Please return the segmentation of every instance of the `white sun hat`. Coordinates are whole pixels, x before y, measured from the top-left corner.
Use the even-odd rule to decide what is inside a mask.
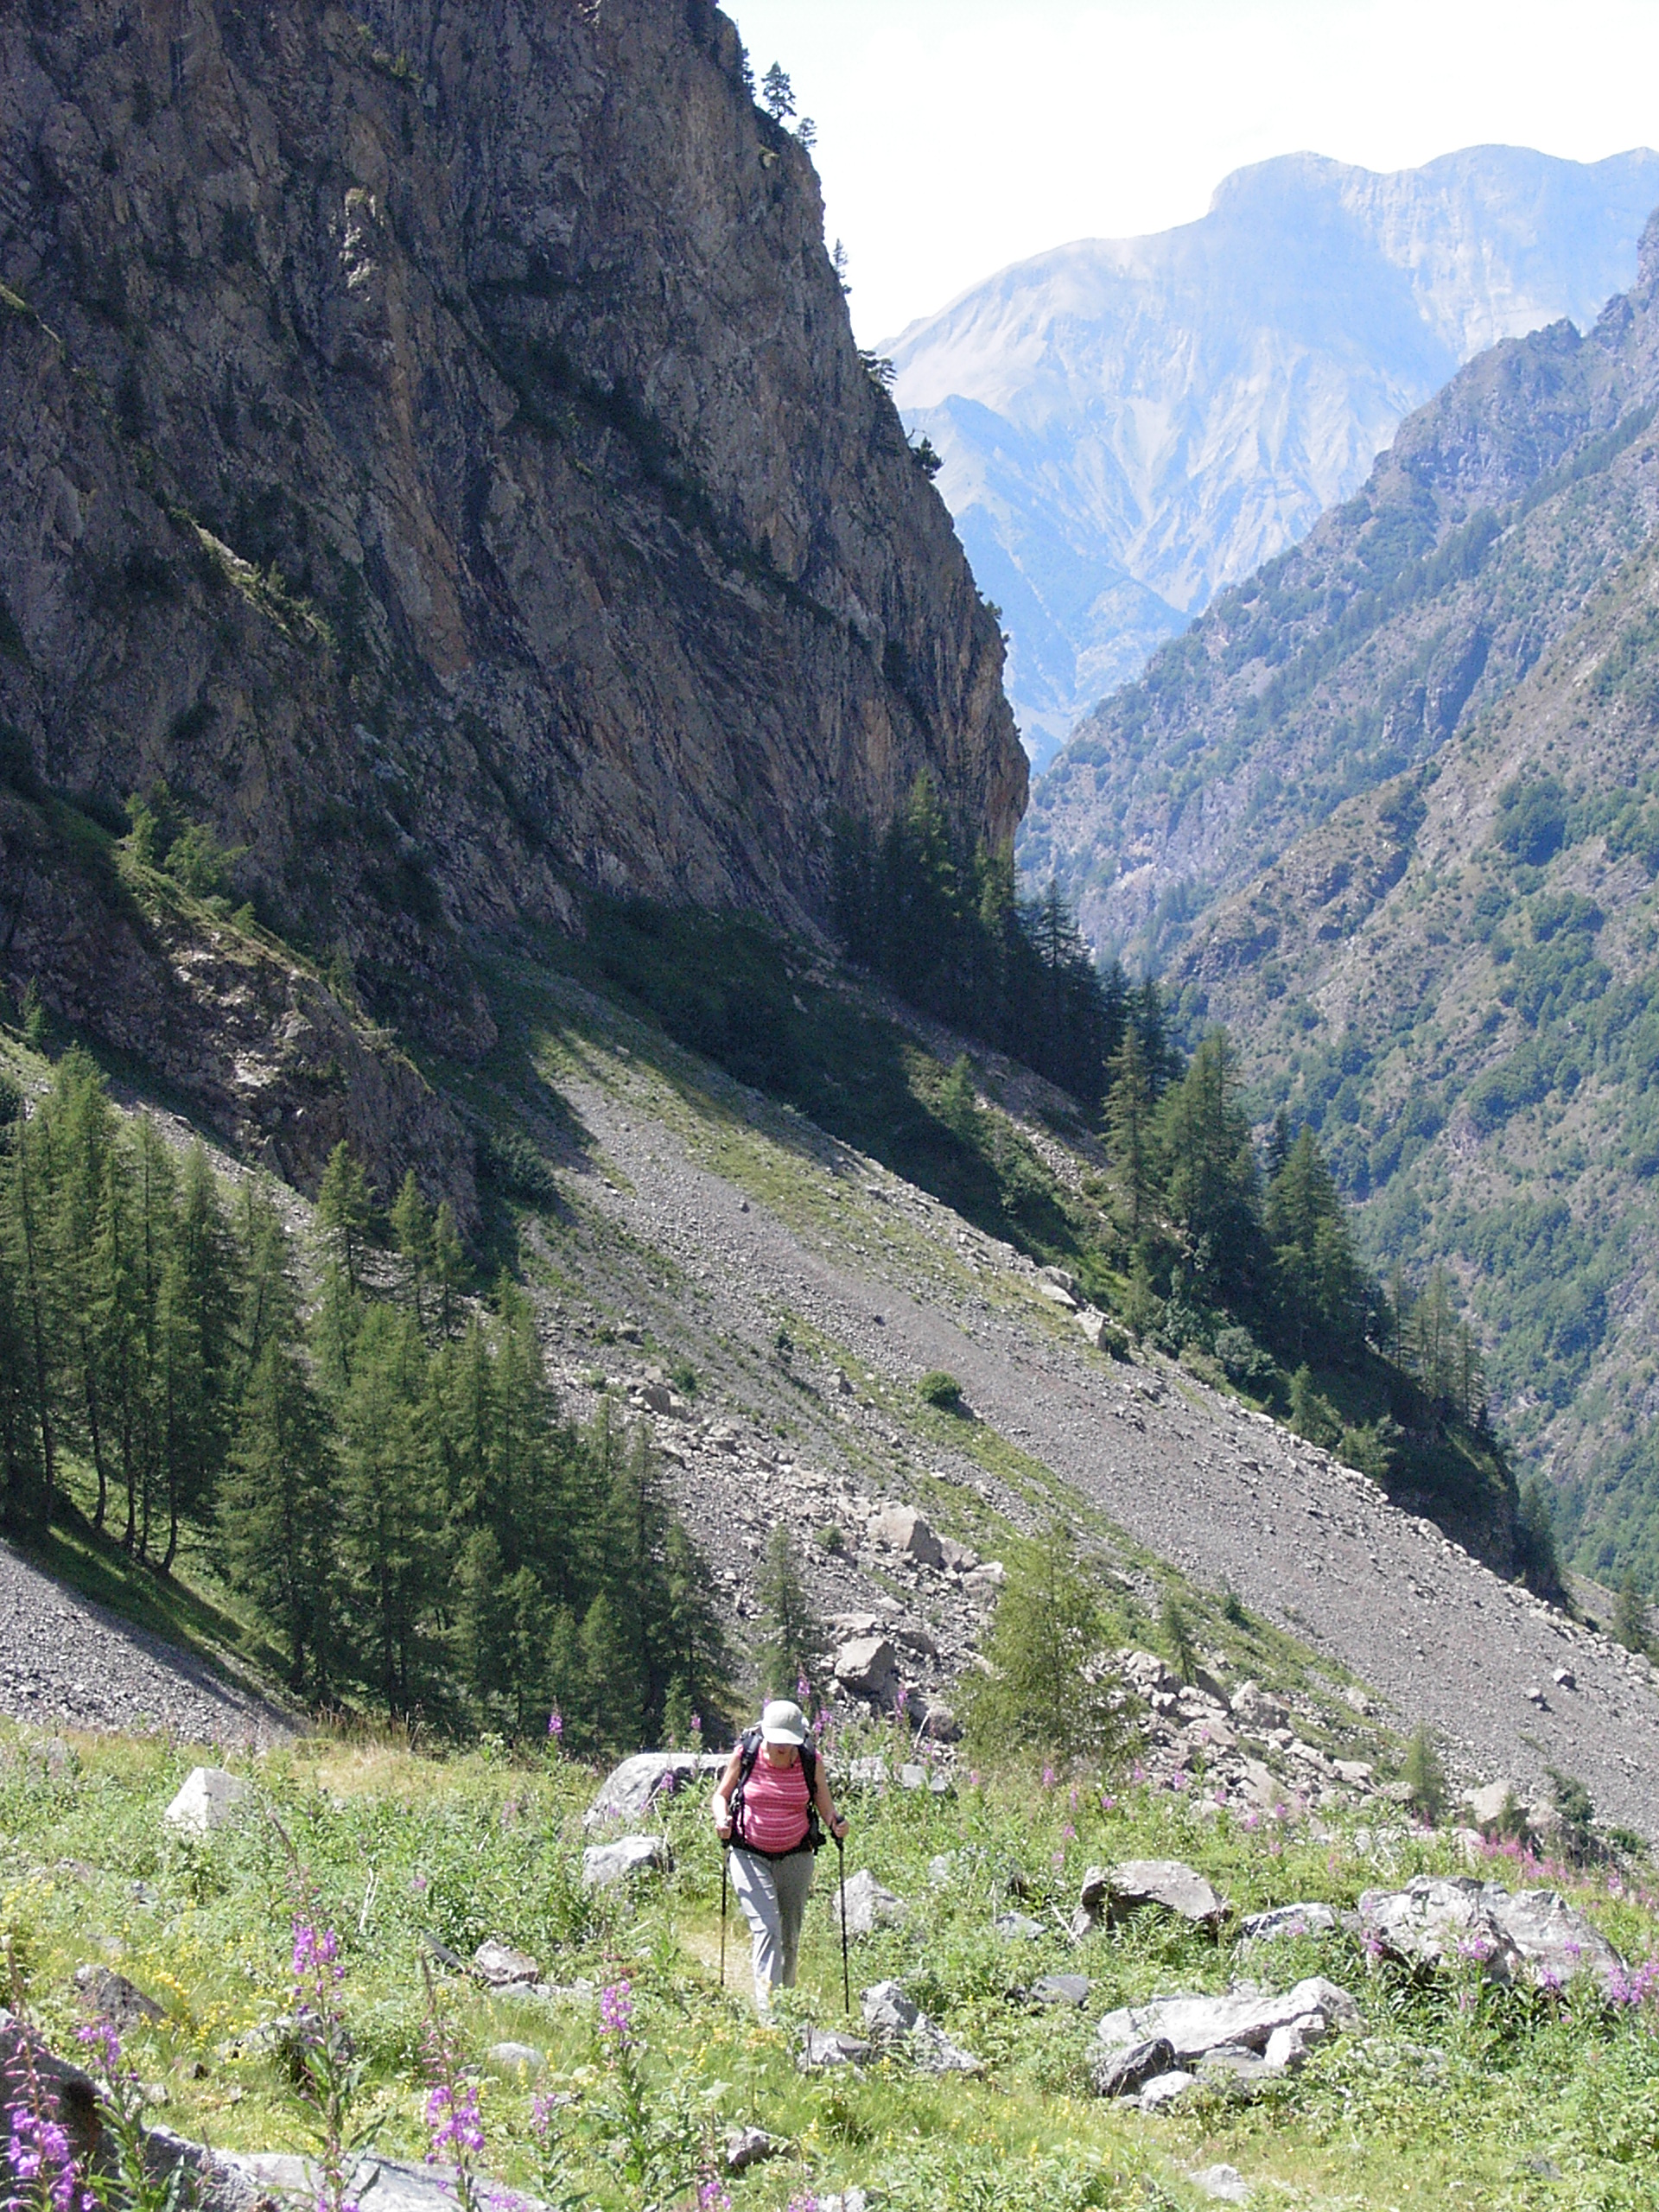
[[[804,1745],[807,1733],[806,1720],[799,1706],[791,1700],[779,1700],[767,1702],[761,1715],[760,1730],[763,1741],[768,1744],[785,1744],[798,1747]]]

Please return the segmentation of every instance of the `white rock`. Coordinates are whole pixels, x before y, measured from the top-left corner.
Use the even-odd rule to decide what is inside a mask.
[[[728,1754],[681,1751],[648,1751],[638,1753],[621,1762],[607,1777],[583,1816],[583,1826],[592,1828],[616,1822],[638,1822],[660,1795],[669,1794],[699,1779],[717,1773],[725,1765]]]
[[[222,1827],[233,1820],[250,1795],[250,1783],[244,1778],[219,1768],[199,1767],[193,1769],[162,1815],[164,1821],[180,1833],[202,1835]]]
[[[538,2049],[526,2044],[508,2040],[492,2044],[485,2052],[485,2063],[499,2074],[526,2075],[538,2074],[545,2063],[544,2054]]]
[[[1197,2077],[1186,2070],[1174,2069],[1155,2077],[1146,2084],[1140,2094],[1139,2102],[1141,2109],[1148,2112],[1178,2098],[1194,2084]]]
[[[1224,2162],[1194,2172],[1188,2177],[1199,2193],[1216,2201],[1243,2205],[1249,2201],[1249,2188],[1235,2167]]]
[[[665,1872],[671,1863],[666,1844],[658,1836],[622,1836],[611,1842],[586,1847],[582,1855],[582,1885],[588,1889],[605,1889],[643,1873]]]
[[[853,1937],[869,1936],[877,1927],[898,1925],[905,1919],[908,1909],[904,1901],[879,1883],[868,1869],[861,1869],[847,1879],[844,1891],[847,1934]],[[831,1910],[839,1923],[842,1896],[838,1891]]]

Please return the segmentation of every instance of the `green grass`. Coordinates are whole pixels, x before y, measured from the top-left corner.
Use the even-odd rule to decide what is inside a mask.
[[[912,1904],[907,1923],[854,1945],[853,1991],[893,1974],[986,2069],[979,2080],[928,2081],[894,2058],[858,2073],[802,2075],[786,2031],[758,2027],[747,2007],[747,1948],[734,1915],[720,1989],[719,1862],[700,1800],[669,1810],[677,1871],[655,1888],[593,1900],[580,1889],[581,1815],[596,1777],[578,1767],[483,1751],[438,1760],[393,1740],[316,1738],[247,1764],[254,1806],[242,1823],[198,1843],[170,1837],[158,1819],[189,1758],[161,1742],[86,1738],[55,1770],[22,1732],[0,1729],[0,1933],[11,1945],[22,2000],[60,2047],[79,2020],[71,1976],[85,1959],[111,1961],[163,2004],[165,2020],[133,2039],[142,2076],[165,2087],[168,2125],[232,2148],[305,2148],[306,2113],[257,2031],[289,2005],[289,1915],[299,1904],[340,1931],[345,2016],[366,2066],[359,2109],[386,2153],[422,2156],[423,1939],[464,1956],[491,1934],[530,1948],[551,1981],[632,1982],[648,2125],[682,2111],[713,2143],[726,2127],[754,2122],[791,2139],[791,2154],[730,2184],[735,2212],[773,2212],[810,2190],[872,2185],[893,2209],[1196,2206],[1186,2174],[1220,2159],[1236,2164],[1269,2206],[1559,2208],[1609,2212],[1648,2206],[1659,2142],[1659,2041],[1651,2007],[1606,2009],[1580,1991],[1556,2001],[1486,1988],[1470,1967],[1416,1980],[1373,1965],[1349,1938],[1305,1939],[1249,1961],[1181,1925],[1148,1918],[1069,1944],[1059,1931],[1086,1865],[1133,1856],[1182,1856],[1205,1871],[1240,1912],[1302,1897],[1351,1906],[1363,1887],[1459,1864],[1440,1839],[1268,1820],[1255,1827],[1111,1778],[1046,1788],[1011,1777],[943,1799],[857,1795],[849,1855]],[[1249,2107],[1209,2097],[1156,2119],[1096,2101],[1087,2088],[1092,2023],[1108,2007],[1177,1987],[1219,1992],[1241,1971],[1277,1986],[1321,1971],[1357,1996],[1362,2028],[1321,2048],[1304,2073]],[[569,2095],[568,2179],[582,2204],[639,2210],[616,2159],[616,2075],[588,1998],[549,2004],[494,1997],[442,1972],[437,1993],[472,2063],[497,2039],[526,2040],[549,2055],[538,2089]],[[522,2189],[542,2185],[529,2086],[483,2070],[487,2168]],[[823,1860],[791,2015],[833,2024],[841,2012],[839,1943],[825,1906],[836,1862]],[[1659,1944],[1653,1900],[1643,1887],[1551,1872],[1630,1957]],[[1091,1977],[1086,2015],[1042,2013],[1014,1993],[1061,1967]],[[1011,1947],[990,1929],[1016,1881],[1042,1938]],[[949,1880],[934,1884],[929,1862],[953,1853]],[[1499,1858],[1499,1879],[1527,1872]]]

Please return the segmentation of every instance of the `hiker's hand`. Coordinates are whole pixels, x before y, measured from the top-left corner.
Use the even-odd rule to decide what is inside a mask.
[[[723,1844],[730,1841],[733,1833],[733,1824],[729,1817],[722,1820],[716,1815],[715,1822],[717,1836]]]
[[[844,1840],[849,1831],[849,1822],[845,1815],[836,1815],[831,1818],[830,1826],[832,1837],[838,1841]]]

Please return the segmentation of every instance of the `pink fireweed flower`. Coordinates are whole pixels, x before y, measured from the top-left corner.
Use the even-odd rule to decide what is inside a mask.
[[[35,2183],[55,2212],[95,2212],[96,2198],[79,2177],[67,2132],[57,2121],[21,2105],[12,2109],[7,2156],[11,2172],[17,2181]],[[16,2196],[7,2199],[8,2204],[22,2205],[28,2200]]]
[[[630,2041],[632,2031],[632,2007],[631,1982],[626,1979],[601,1989],[600,1995],[600,2032],[602,2037],[614,2037],[620,2047]]]
[[[121,2045],[118,2033],[112,2023],[106,2019],[99,2018],[77,2029],[77,2039],[83,2044],[96,2051],[106,2074],[113,2075],[121,2060]]]
[[[695,1737],[700,1738],[702,1732],[702,1725],[700,1714],[693,1710],[690,1720],[690,1728],[691,1734]]]
[[[296,2000],[319,2003],[328,1986],[342,1981],[344,1971],[338,1960],[338,1939],[331,1926],[320,1930],[308,1922],[296,1918],[293,1923],[292,1974]]]
[[[722,2181],[716,2176],[710,2176],[699,2182],[696,2197],[697,2212],[731,2212],[732,2200]]]
[[[550,1711],[547,1725],[547,1735],[556,1746],[561,1745],[564,1726],[563,1718],[558,1707],[555,1707]]]
[[[469,2082],[444,2080],[433,2084],[425,2104],[425,2119],[431,2135],[425,2161],[432,2164],[480,2154],[486,2147],[476,2088]]]

